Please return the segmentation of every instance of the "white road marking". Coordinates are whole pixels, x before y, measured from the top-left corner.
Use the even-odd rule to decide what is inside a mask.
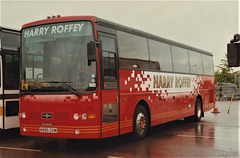
[[[186,135],[178,135],[176,136],[183,137],[188,137],[201,138],[214,139],[215,139],[215,137],[205,136],[200,136]]]
[[[12,150],[16,150],[27,151],[36,152],[40,152],[43,150],[31,149],[22,148],[10,147],[6,147],[0,146],[0,149],[5,149]]]
[[[236,138],[232,138],[226,137],[228,138],[218,137],[205,136],[201,136],[189,135],[175,135],[181,137],[195,138],[199,138],[212,139],[218,139],[231,140],[236,140]]]

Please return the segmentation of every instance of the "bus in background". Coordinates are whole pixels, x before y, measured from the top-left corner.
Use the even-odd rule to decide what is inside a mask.
[[[18,115],[19,109],[19,65],[20,35],[20,31],[6,28],[4,27],[0,27],[0,132],[6,130],[6,129],[17,128],[19,127],[19,119]]]
[[[22,25],[22,32],[21,55],[20,110],[20,134],[30,136],[54,137],[84,139],[96,139],[117,136],[132,132],[137,140],[145,137],[150,127],[177,119],[190,117],[199,122],[204,113],[215,107],[215,83],[212,53],[201,50],[118,24],[93,16],[76,16],[62,17],[58,16]]]

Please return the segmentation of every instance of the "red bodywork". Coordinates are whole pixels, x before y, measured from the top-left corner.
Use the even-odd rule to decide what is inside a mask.
[[[134,70],[127,70],[119,69],[119,90],[101,90],[100,84],[98,84],[97,91],[90,94],[83,94],[79,97],[73,94],[63,95],[64,94],[38,95],[21,95],[20,100],[20,113],[25,112],[27,117],[25,118],[20,117],[20,127],[21,135],[35,136],[68,138],[89,139],[95,139],[116,136],[123,134],[128,133],[133,131],[133,118],[135,107],[139,103],[148,105],[150,114],[151,126],[157,125],[166,122],[189,116],[194,115],[195,108],[194,107],[196,98],[199,94],[202,98],[203,108],[204,112],[213,108],[215,104],[215,90],[214,77],[206,76],[201,76],[201,80],[203,84],[194,90],[183,93],[172,93],[157,91],[159,92],[153,91],[149,89],[150,85],[145,89],[142,88],[141,83],[144,83],[149,77],[145,78],[143,77],[144,71],[135,71],[135,76],[132,75]],[[30,23],[24,25],[22,28],[49,23],[83,20],[89,20],[93,22],[95,31],[95,36],[97,40],[97,29],[94,16],[73,16],[71,17],[61,17],[48,19]],[[116,122],[103,124],[103,104],[117,103],[118,107],[118,118]],[[40,133],[40,127],[53,128],[57,128],[57,133]],[[52,119],[42,119],[42,113],[52,113]],[[78,120],[74,120],[73,114],[77,113],[81,116]],[[80,134],[75,134],[75,129],[79,130]],[[101,83],[100,75],[98,75],[98,82]],[[137,79],[137,76],[142,78],[141,81]],[[99,68],[101,67],[98,61],[98,67]],[[87,116],[86,120],[82,115]],[[98,74],[101,74],[99,69],[98,69]],[[100,62],[98,51],[98,60]],[[151,82],[151,78],[147,81]],[[193,105],[189,108],[189,104]],[[22,131],[24,127],[26,131]]]

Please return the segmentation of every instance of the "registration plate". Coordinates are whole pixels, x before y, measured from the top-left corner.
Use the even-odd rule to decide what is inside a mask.
[[[40,127],[39,129],[40,133],[57,133],[57,128],[50,128],[44,127]]]

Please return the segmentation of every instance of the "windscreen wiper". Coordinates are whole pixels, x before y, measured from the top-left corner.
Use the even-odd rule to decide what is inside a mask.
[[[68,82],[55,81],[51,81],[48,83],[60,83],[71,91],[71,92],[79,97],[81,97],[81,96],[78,92],[78,91],[68,84],[66,83]],[[69,83],[71,83],[70,81]]]

